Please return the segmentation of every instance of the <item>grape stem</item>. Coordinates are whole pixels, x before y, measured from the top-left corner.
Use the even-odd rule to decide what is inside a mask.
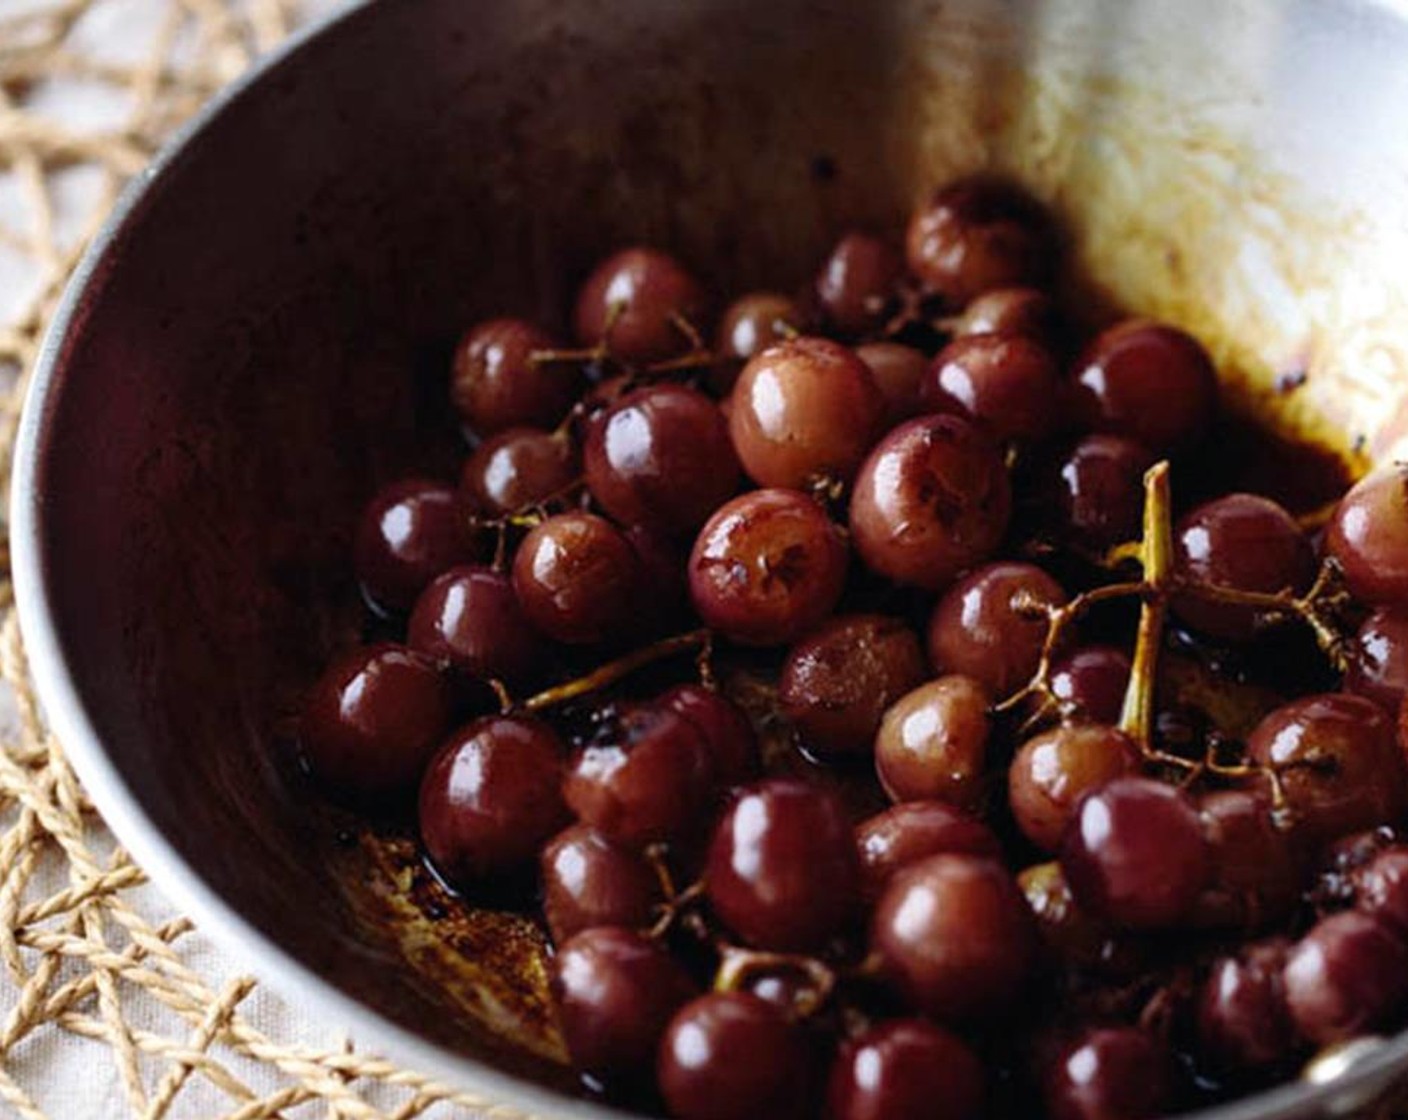
[[[586,675],[548,688],[526,699],[518,706],[521,710],[535,712],[554,707],[608,687],[647,665],[687,652],[707,649],[712,641],[711,631],[702,628],[660,640],[600,666]]]
[[[1129,682],[1119,724],[1120,729],[1133,738],[1147,756],[1152,748],[1152,726],[1158,657],[1162,643],[1173,558],[1169,464],[1164,460],[1149,469],[1144,478],[1145,494],[1141,555],[1144,589]]]
[[[1024,591],[1018,593],[1012,600],[1015,609],[1039,617],[1044,614],[1049,622],[1036,672],[1026,685],[994,706],[995,711],[1004,712],[1014,709],[1023,701],[1035,695],[1043,699],[1043,710],[1035,714],[1038,719],[1050,705],[1063,709],[1063,702],[1052,691],[1050,685],[1051,664],[1056,651],[1060,648],[1067,630],[1095,605],[1104,602],[1143,594],[1146,585],[1136,582],[1124,582],[1098,587],[1082,593],[1067,603],[1056,607],[1034,600]]]
[[[1298,617],[1310,628],[1320,648],[1338,671],[1346,671],[1348,655],[1345,638],[1334,620],[1333,608],[1342,596],[1339,586],[1339,568],[1331,557],[1322,565],[1312,586],[1303,596],[1297,596],[1289,591],[1273,593],[1255,592],[1174,577],[1172,583],[1179,593],[1228,605],[1249,607],[1269,615]]]

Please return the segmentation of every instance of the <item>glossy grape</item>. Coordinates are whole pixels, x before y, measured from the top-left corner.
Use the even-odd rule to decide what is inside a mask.
[[[595,738],[573,754],[564,785],[564,799],[578,817],[616,843],[635,848],[687,835],[698,823],[714,792],[714,775],[709,751],[697,728],[682,716],[659,704],[621,706],[599,727]]]
[[[1117,778],[1139,773],[1143,759],[1135,743],[1128,736],[1108,725],[1075,724],[1056,727],[1029,740],[1017,751],[1009,770],[1009,799],[1014,818],[1028,840],[1048,852],[1056,851],[1081,797]]]
[[[1387,1026],[1400,1014],[1408,997],[1408,946],[1391,928],[1377,918],[1359,911],[1345,911],[1320,920],[1290,951],[1284,971],[1286,1001],[1296,1028],[1308,1039],[1323,1046]]]
[[[1176,925],[1186,918],[1211,876],[1210,859],[1198,814],[1188,795],[1173,787],[1151,779],[1128,777],[1116,779],[1083,799],[1069,825],[1059,859],[1076,900],[1094,916],[1128,928],[1158,928]]]
[[[859,867],[852,830],[843,806],[834,794],[796,779],[772,779],[747,788],[731,803],[717,825],[708,854],[704,878],[706,898],[721,921],[751,945],[766,949],[805,950],[818,948],[839,931],[852,915],[858,899]]]
[[[1284,591],[1299,594],[1307,590],[1314,576],[1315,561],[1311,547],[1292,517],[1280,505],[1256,495],[1237,493],[1217,498],[1192,510],[1179,521],[1174,534],[1175,568],[1183,578],[1234,590],[1272,594]],[[1274,613],[1182,594],[1173,600],[1174,611],[1189,625],[1203,633],[1229,641],[1246,641],[1275,619]]]
[[[472,508],[485,515],[496,516],[524,512],[541,503],[565,496],[580,476],[579,454],[573,440],[564,433],[551,433],[532,428],[514,427],[483,441],[464,463],[459,486]]]
[[[544,847],[540,859],[543,914],[555,943],[561,945],[581,930],[610,926],[638,929],[650,926],[660,895],[660,885],[653,869],[640,854],[614,844],[590,827],[578,824],[561,832]]]
[[[931,1120],[938,1115],[947,1120],[980,1120],[984,1113],[985,1075],[982,1063],[969,1047],[955,1034],[919,1019],[898,1019],[873,1027],[848,1041],[835,1059],[828,1082],[826,1120]]]
[[[826,758],[869,754],[886,708],[925,679],[927,672],[917,636],[902,622],[884,615],[840,615],[824,623],[789,650],[777,688],[781,709],[794,726],[803,745],[811,752]]]
[[[1036,672],[1049,629],[1049,612],[1067,603],[1067,595],[1054,578],[1032,564],[1001,560],[983,567],[957,581],[940,599],[929,622],[927,641],[930,660],[937,672],[965,674],[977,681],[995,698],[1004,698],[1027,684]]]
[[[376,607],[384,611],[410,610],[421,591],[437,576],[455,565],[471,563],[481,558],[481,544],[470,524],[468,512],[460,497],[450,488],[428,480],[410,479],[390,484],[378,492],[364,509],[357,528],[354,544],[354,567],[365,595]]]
[[[1403,756],[1397,744],[1394,720],[1376,704],[1361,697],[1341,693],[1306,696],[1291,702],[1266,715],[1246,741],[1250,760],[1276,770],[1297,829],[1313,841],[1324,842],[1350,832],[1397,820],[1407,803]]]
[[[1401,937],[1408,938],[1408,846],[1396,844],[1385,848],[1352,874],[1356,905],[1362,911],[1380,920]]]
[[[452,704],[445,682],[432,661],[408,649],[388,643],[355,650],[334,661],[310,690],[300,716],[299,748],[315,778],[334,794],[354,801],[393,796],[412,789],[449,726]]]
[[[554,428],[567,413],[583,387],[582,376],[574,363],[534,361],[533,354],[557,349],[557,343],[548,333],[522,319],[494,319],[475,325],[461,338],[454,352],[450,388],[451,401],[465,423],[482,438],[516,427]]]
[[[870,927],[870,946],[877,959],[881,976],[915,1011],[944,1020],[993,1017],[1001,1014],[1018,994],[1027,977],[1036,949],[1036,931],[1031,913],[1008,871],[997,861],[972,855],[938,854],[914,864],[895,875],[875,908]]]
[[[906,694],[885,712],[875,742],[876,773],[887,794],[895,801],[936,800],[971,809],[980,798],[990,729],[987,693],[971,678],[954,675],[931,681]]]
[[[1156,458],[1141,443],[1114,434],[1093,434],[1078,441],[1056,461],[1045,487],[1050,499],[1048,511],[1060,539],[1095,553],[1140,538],[1144,498],[1143,477]]]
[[[740,992],[714,993],[701,996],[681,1009],[670,1022],[660,1043],[657,1069],[660,1088],[671,1116],[681,1120],[801,1120],[810,1115],[814,1078],[813,1059],[805,1039],[779,1007],[752,994]]]
[[[454,885],[470,884],[479,879],[519,870],[534,861],[544,842],[566,823],[567,813],[561,797],[561,744],[549,725],[527,716],[482,717],[456,732],[445,742],[424,775],[419,794],[419,821],[423,844],[439,872]]]
[[[1066,1047],[1047,1070],[1043,1087],[1048,1120],[1149,1120],[1164,1115],[1173,1098],[1174,1070],[1172,1057],[1165,1045],[1149,1033],[1132,1027],[1094,1028]]]
[[[928,412],[961,414],[981,425],[998,440],[1032,442],[1042,439],[1059,425],[1060,372],[1055,358],[1042,342],[1022,334],[988,333],[960,336],[948,344],[932,361],[921,384],[921,401]]]
[[[739,707],[716,691],[700,685],[683,684],[659,696],[658,703],[680,715],[692,725],[701,737],[709,757],[715,781],[722,788],[734,787],[755,778],[759,767],[759,748],[756,734],[748,717]]]
[[[640,568],[634,549],[618,529],[601,517],[582,511],[572,511],[547,518],[530,531],[517,550],[512,571],[513,586],[524,612],[533,626],[548,636],[569,644],[589,644],[619,637],[630,629],[636,609]]]
[[[773,292],[753,292],[738,298],[724,311],[717,334],[716,349],[722,358],[745,362],[770,346],[800,332],[804,324],[804,315],[794,299],[782,294]]]
[[[659,1040],[676,1011],[697,994],[693,982],[664,946],[634,931],[611,926],[584,930],[562,945],[550,964],[558,1020],[574,1068],[609,1084],[651,1070]]]
[[[1260,788],[1210,791],[1200,798],[1199,808],[1211,857],[1213,877],[1195,909],[1195,923],[1254,930],[1285,918],[1298,900],[1301,877],[1301,861],[1292,833],[1276,825],[1269,796]]]
[[[894,429],[876,445],[857,476],[850,504],[850,524],[856,549],[869,569],[894,581],[931,590],[944,588],[962,571],[989,557],[1004,536],[1011,510],[1011,490],[1006,468],[996,447],[969,422],[955,416],[929,416],[914,419]]]
[[[1028,867],[1018,875],[1017,882],[1033,914],[1046,956],[1053,964],[1118,977],[1137,975],[1145,966],[1133,941],[1123,938],[1106,924],[1097,920],[1079,906],[1074,897],[1059,862],[1053,861]]]
[[[923,352],[913,347],[889,341],[879,341],[856,346],[855,353],[869,368],[885,403],[884,428],[892,427],[925,411],[921,396],[921,386],[930,362]]]
[[[630,247],[613,254],[598,265],[582,285],[574,309],[574,328],[579,343],[589,347],[605,341],[612,356],[631,365],[644,365],[667,359],[690,350],[690,337],[675,319],[683,319],[698,332],[703,330],[708,299],[701,285],[675,258],[648,247]]]
[[[1408,605],[1408,467],[1397,463],[1379,468],[1356,483],[1340,501],[1326,529],[1325,546],[1328,553],[1338,562],[1349,590],[1360,600],[1375,605]]]
[[[960,307],[993,288],[1045,283],[1055,271],[1057,249],[1055,232],[1049,217],[1037,201],[1015,186],[992,178],[977,177],[958,181],[940,189],[914,212],[906,236],[906,255],[909,269],[930,290],[942,296],[951,306]]]
[[[909,801],[894,805],[861,823],[856,830],[856,844],[860,859],[863,895],[869,901],[874,903],[897,872],[929,856],[943,853],[976,855],[997,858],[1001,856],[1001,846],[995,833],[977,818],[946,803],[935,801]]]
[[[1347,690],[1371,699],[1390,712],[1397,712],[1408,694],[1408,610],[1397,608],[1379,608],[1371,613],[1358,628],[1349,651],[1349,664],[1345,677],[1345,686]]]
[[[734,447],[746,473],[761,486],[803,489],[820,479],[848,482],[854,476],[878,432],[886,405],[868,366],[850,349],[823,337],[803,336],[778,343],[755,356],[744,368],[733,391],[729,428]]]
[[[1074,404],[1077,416],[1086,428],[1131,438],[1160,456],[1188,449],[1208,431],[1217,405],[1217,378],[1209,355],[1194,338],[1173,326],[1142,320],[1126,320],[1098,335],[1077,363],[1074,379]]]
[[[408,621],[407,640],[411,647],[480,679],[499,679],[512,684],[530,680],[540,669],[547,645],[527,620],[508,576],[484,566],[464,566],[451,569],[433,581],[419,597]]]
[[[1278,938],[1251,945],[1236,956],[1222,957],[1213,965],[1199,995],[1197,1011],[1197,1034],[1200,1051],[1218,1068],[1232,1073],[1254,1070],[1283,1063],[1296,1051],[1297,1039],[1287,1006],[1283,977],[1290,942]]]
[[[954,323],[953,332],[958,337],[990,333],[1001,333],[1023,335],[1049,346],[1056,342],[1060,333],[1060,316],[1051,294],[1029,286],[991,289],[972,299]]]
[[[903,269],[903,261],[897,249],[884,239],[860,232],[851,232],[841,238],[821,268],[815,282],[816,301],[828,324],[843,335],[859,335],[882,326],[891,311]]]
[[[619,399],[590,429],[584,451],[585,476],[593,499],[614,519],[665,534],[677,534],[694,530],[736,490],[740,474],[725,422],[716,405],[701,392],[678,384],[664,383],[638,388]]]
[[[747,645],[781,645],[795,640],[831,613],[841,595],[847,567],[847,550],[838,530],[815,501],[798,491],[770,489],[746,493],[721,506],[700,531],[689,560],[689,578],[692,603],[705,624],[734,640]]]
[[[1130,659],[1122,650],[1107,646],[1087,646],[1053,659],[1050,677],[1051,692],[1066,713],[1078,721],[1102,724],[1114,724],[1119,721],[1130,676]]]

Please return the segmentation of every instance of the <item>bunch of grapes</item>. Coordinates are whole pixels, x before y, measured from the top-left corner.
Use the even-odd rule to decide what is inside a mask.
[[[346,653],[309,691],[299,741],[310,774],[333,798],[380,813],[413,804],[423,851],[441,878],[472,904],[497,883],[528,883],[555,948],[550,967],[562,1035],[591,1091],[688,1120],[1045,1116],[1060,1120],[1137,1120],[1286,1078],[1321,1048],[1396,1025],[1408,1011],[1408,846],[1397,842],[1408,793],[1399,715],[1408,683],[1408,471],[1385,466],[1317,512],[1238,490],[1214,447],[1226,431],[1213,363],[1198,341],[1173,326],[1130,318],[1091,331],[1053,295],[1060,239],[1050,214],[1009,183],[971,178],[940,189],[915,211],[902,244],[848,232],[800,295],[750,291],[721,310],[683,264],[654,248],[629,248],[604,260],[579,288],[568,342],[521,318],[477,323],[456,348],[448,393],[471,445],[458,480],[402,479],[372,497],[356,534],[355,570],[384,640]]]

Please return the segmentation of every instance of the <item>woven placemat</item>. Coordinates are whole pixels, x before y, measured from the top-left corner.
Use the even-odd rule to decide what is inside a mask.
[[[53,1085],[42,1086],[54,1047],[83,1048],[81,1085],[64,1087],[63,1099],[107,1086],[108,1111],[82,1114],[162,1120],[192,1117],[255,1120],[320,1116],[336,1120],[402,1120],[522,1114],[459,1093],[351,1047],[273,1036],[255,1027],[250,1009],[268,997],[249,976],[231,976],[186,920],[163,902],[97,816],[37,709],[13,606],[7,528],[0,520],[0,690],[0,820],[0,1112],[30,1120],[69,1120],[74,1105],[52,1105]],[[142,168],[166,134],[310,12],[293,0],[0,0],[0,491],[8,491],[10,454],[26,378],[63,284],[127,178]],[[1374,1113],[1382,1120],[1408,1115],[1390,1106]]]
[[[520,1115],[448,1089],[386,1061],[356,1051],[329,1028],[319,1039],[272,1037],[253,1023],[307,1020],[239,974],[145,883],[145,875],[114,842],[41,719],[27,671],[9,577],[8,535],[0,535],[0,679],[10,695],[0,698],[0,1038],[0,1115],[35,1120],[69,1120],[74,1115],[163,1120],[191,1117],[254,1120],[313,1117],[376,1120]],[[7,491],[11,452],[24,386],[45,326],[71,270],[127,178],[142,168],[165,136],[210,96],[324,2],[301,8],[290,0],[0,0],[0,472],[0,489]]]

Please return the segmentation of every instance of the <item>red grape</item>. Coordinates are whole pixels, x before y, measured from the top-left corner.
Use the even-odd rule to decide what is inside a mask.
[[[457,886],[522,868],[537,856],[544,842],[564,824],[567,814],[561,798],[561,744],[551,728],[537,719],[515,716],[483,717],[458,730],[442,747],[422,779],[419,798],[419,821],[424,846],[440,873]]]
[[[1408,938],[1408,845],[1394,844],[1378,852],[1367,864],[1354,870],[1352,874],[1356,903],[1359,909],[1381,920],[1401,937]]]
[[[770,346],[800,331],[803,325],[803,314],[793,299],[780,293],[768,292],[755,292],[740,297],[729,306],[722,317],[718,331],[716,349],[722,357],[744,363]]]
[[[555,943],[559,945],[582,930],[607,926],[641,928],[649,925],[660,897],[660,884],[652,868],[641,855],[618,846],[587,826],[577,824],[556,835],[543,851],[540,860],[544,917]]]
[[[872,1027],[843,1045],[829,1076],[826,1116],[828,1120],[978,1120],[983,1116],[985,1071],[981,1061],[962,1040],[950,1032],[919,1019],[899,1019]]]
[[[744,789],[732,802],[717,825],[709,851],[704,877],[705,895],[719,919],[747,942],[761,948],[783,950],[815,950],[839,932],[853,913],[858,897],[858,861],[852,830],[843,806],[834,794],[799,780],[772,779]]]
[[[408,623],[408,643],[411,647],[481,679],[497,678],[513,684],[531,679],[540,670],[546,644],[527,621],[507,575],[482,565],[452,568],[430,584],[417,601]]]
[[[707,308],[707,297],[701,285],[673,257],[649,247],[632,247],[620,251],[602,261],[585,281],[579,293],[574,312],[575,333],[581,345],[590,346],[607,341],[611,355],[628,364],[647,364],[668,359],[690,349],[690,339],[675,318],[682,319],[699,331]]]
[[[942,187],[914,212],[906,236],[906,254],[910,270],[930,290],[944,297],[951,305],[960,307],[992,288],[1045,283],[1054,273],[1056,262],[1056,235],[1049,216],[1037,201],[1012,184],[985,177],[973,177]]]
[[[1055,343],[1060,335],[1060,318],[1055,302],[1050,294],[1039,289],[1026,287],[995,288],[976,297],[966,306],[954,325],[954,334],[959,337],[990,333],[1019,334],[1048,345]]]
[[[662,534],[683,533],[697,529],[715,508],[735,492],[740,474],[726,424],[716,405],[699,391],[677,384],[663,383],[639,388],[620,398],[589,430],[584,451],[585,475],[592,497],[611,516],[622,523],[638,524]]]
[[[565,433],[551,433],[532,428],[516,427],[502,432],[482,442],[464,463],[459,487],[472,507],[483,514],[498,516],[524,511],[549,499],[560,496],[578,479],[580,472],[579,455],[571,438]]]
[[[334,661],[310,691],[301,714],[299,737],[301,750],[314,776],[334,793],[356,801],[394,795],[414,787],[451,720],[450,696],[438,669],[427,657],[390,643],[358,649]]]
[[[947,345],[932,362],[921,384],[921,400],[928,411],[962,415],[980,424],[997,439],[1030,442],[1046,437],[1059,423],[1058,396],[1061,385],[1057,361],[1041,342],[1020,334],[985,333],[958,337]]]
[[[713,796],[713,770],[708,750],[697,728],[679,714],[659,704],[624,706],[610,715],[593,739],[573,755],[564,784],[564,798],[578,817],[616,843],[634,848],[687,835],[696,825]]]
[[[1345,677],[1346,690],[1365,696],[1391,712],[1398,711],[1408,693],[1408,610],[1397,608],[1378,608],[1366,618],[1357,631],[1350,649],[1349,664]]]
[[[1328,554],[1337,561],[1350,591],[1360,600],[1375,605],[1408,605],[1408,467],[1396,463],[1378,469],[1360,480],[1340,501],[1326,529],[1325,546]]]
[[[354,565],[364,593],[377,608],[384,611],[408,611],[424,588],[439,574],[454,566],[480,560],[481,548],[464,505],[454,489],[423,479],[407,479],[383,487],[366,506],[358,524],[354,545]]]
[[[1111,928],[1095,919],[1077,904],[1058,861],[1029,866],[1018,875],[1017,881],[1035,918],[1039,935],[1049,960],[1056,965],[1117,977],[1129,977],[1145,970],[1145,965],[1136,943],[1128,937],[1119,937]]]
[[[1144,320],[1126,320],[1104,331],[1090,345],[1076,366],[1074,403],[1079,418],[1088,429],[1130,437],[1159,455],[1187,449],[1208,431],[1217,405],[1217,378],[1210,357],[1199,342],[1176,327]]]
[[[1324,842],[1353,831],[1370,828],[1399,818],[1408,802],[1408,781],[1392,718],[1370,700],[1343,693],[1305,696],[1269,713],[1252,732],[1246,744],[1251,762],[1275,770],[1299,830],[1313,841]]]
[[[881,783],[893,801],[938,800],[969,809],[979,800],[990,729],[987,694],[974,680],[961,676],[948,676],[931,681],[905,695],[885,712],[875,743],[876,772]]]
[[[843,592],[848,552],[839,531],[816,502],[798,491],[767,489],[743,494],[720,507],[699,533],[689,563],[690,592],[695,609],[706,625],[745,645],[776,645],[791,642],[829,615]]]
[[[699,734],[706,748],[717,784],[725,789],[736,786],[755,778],[759,765],[759,749],[756,734],[748,717],[739,707],[715,691],[701,685],[683,684],[659,696],[658,703],[680,715],[692,725]]]
[[[1007,870],[995,860],[970,855],[942,854],[929,857],[899,872],[882,895],[870,924],[870,946],[878,961],[881,975],[914,1009],[933,1017],[947,1020],[999,1016],[1016,997],[1028,975],[1036,947],[1036,933],[1030,910]]]
[[[1090,646],[1077,649],[1052,661],[1049,688],[1059,703],[1080,721],[1108,724],[1117,724],[1121,715],[1131,669],[1129,657],[1117,648],[1105,646]]]
[[[1154,462],[1154,455],[1141,444],[1119,435],[1095,434],[1081,439],[1055,463],[1045,488],[1050,497],[1049,511],[1056,525],[1056,531],[1066,542],[1098,553],[1125,542],[1140,539],[1144,501],[1143,477]]]
[[[863,893],[867,900],[874,902],[897,872],[929,856],[943,853],[976,855],[997,858],[1001,856],[1001,847],[996,835],[988,826],[962,810],[939,801],[909,801],[894,805],[861,823],[856,830],[856,840],[861,866]]]
[[[1155,928],[1176,925],[1188,916],[1211,875],[1209,853],[1197,812],[1186,793],[1150,778],[1127,777],[1117,779],[1085,797],[1068,827],[1061,853],[1061,865],[1077,901],[1093,915],[1127,928]]]
[[[1297,1030],[1321,1047],[1384,1027],[1400,1015],[1408,998],[1408,945],[1381,920],[1359,911],[1345,911],[1320,920],[1290,952],[1284,971],[1286,1001]]]
[[[566,942],[552,960],[552,982],[562,1034],[574,1067],[598,1079],[610,1082],[650,1071],[659,1041],[674,1013],[694,996],[697,990],[681,966],[661,944],[629,929],[601,927],[583,931]]]
[[[815,281],[817,302],[828,323],[844,335],[858,335],[881,327],[890,311],[903,270],[903,261],[897,249],[884,239],[863,233],[851,232],[842,237],[822,267]]]
[[[588,644],[620,637],[631,627],[636,612],[640,570],[635,551],[619,530],[603,518],[581,510],[550,516],[532,529],[520,545],[513,564],[512,583],[524,612],[533,626],[554,639],[571,644]]]
[[[1031,564],[1001,560],[984,566],[959,580],[939,599],[928,628],[928,653],[935,670],[941,673],[960,673],[975,679],[994,697],[1005,697],[1028,683],[1036,672],[1049,630],[1049,612],[1067,603],[1066,593],[1050,575]]]
[[[897,427],[875,446],[856,479],[850,505],[850,524],[857,550],[870,569],[897,582],[936,591],[948,585],[958,573],[989,557],[1005,533],[1011,508],[1011,490],[1006,468],[995,446],[968,421],[954,416],[920,417]]]
[[[1043,1088],[1049,1120],[1150,1120],[1165,1114],[1173,1095],[1173,1059],[1165,1044],[1146,1031],[1121,1027],[1092,1029],[1063,1050],[1047,1071]]]
[[[1283,1063],[1295,1052],[1297,1040],[1286,1003],[1283,973],[1290,943],[1278,938],[1249,946],[1238,955],[1221,958],[1213,966],[1201,992],[1197,1010],[1197,1031],[1200,1050],[1220,1069],[1232,1072],[1254,1070]]]
[[[454,352],[450,390],[451,401],[463,420],[482,438],[516,427],[552,428],[567,414],[582,388],[582,376],[571,363],[534,362],[532,354],[556,349],[556,341],[541,329],[522,319],[494,319],[476,325],[464,334]]]
[[[1292,517],[1278,504],[1253,494],[1234,493],[1209,501],[1186,514],[1176,526],[1174,542],[1176,571],[1182,578],[1241,591],[1267,593],[1307,591],[1314,575],[1314,557],[1309,544]],[[1275,617],[1257,609],[1182,594],[1173,600],[1173,609],[1188,625],[1206,634],[1229,641],[1247,641]]]
[[[791,648],[784,663],[778,687],[780,706],[809,750],[826,758],[869,753],[886,707],[918,685],[927,675],[918,639],[901,621],[881,615],[842,615],[829,620]]]
[[[1212,880],[1192,915],[1197,924],[1255,928],[1286,918],[1299,898],[1301,868],[1291,834],[1275,824],[1269,797],[1259,790],[1216,790],[1202,795],[1199,805],[1213,868]]]
[[[886,406],[868,366],[851,349],[824,338],[805,336],[780,342],[756,355],[744,368],[733,391],[729,427],[735,449],[746,473],[761,486],[803,489],[820,479],[851,480],[874,440]]]
[[[855,353],[870,370],[885,403],[884,428],[892,427],[925,411],[921,398],[921,385],[930,362],[922,351],[910,346],[888,341],[879,341],[856,346]]]
[[[814,1076],[813,1058],[805,1039],[780,1007],[747,992],[715,992],[700,997],[682,1008],[670,1022],[658,1049],[658,1082],[670,1114],[678,1120],[801,1120],[810,1115]]]
[[[1117,778],[1139,773],[1143,759],[1134,741],[1111,726],[1073,724],[1054,728],[1027,741],[1015,755],[1009,770],[1009,798],[1014,818],[1025,836],[1044,851],[1056,851],[1081,797]]]

